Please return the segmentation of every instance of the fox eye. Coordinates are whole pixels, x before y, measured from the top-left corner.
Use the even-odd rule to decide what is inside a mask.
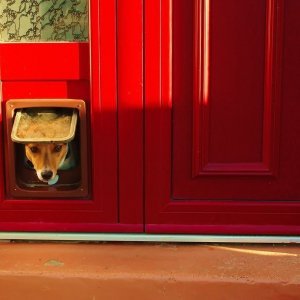
[[[34,153],[38,153],[39,149],[37,148],[39,147],[34,146],[30,147],[31,152]]]
[[[60,152],[62,149],[62,145],[55,145],[54,150],[54,152]]]

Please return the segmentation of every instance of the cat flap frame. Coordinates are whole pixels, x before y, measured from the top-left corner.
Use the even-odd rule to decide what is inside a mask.
[[[7,193],[11,196],[17,198],[85,198],[89,196],[88,175],[87,142],[87,131],[86,108],[85,101],[78,99],[13,99],[6,102],[6,125],[5,136],[6,174],[8,179],[6,182]],[[13,142],[11,136],[16,113],[29,108],[64,108],[73,109],[78,114],[77,127],[79,137],[80,168],[78,169],[80,180],[77,184],[69,188],[67,184],[54,185],[50,186],[45,185],[28,188],[18,184],[18,177],[19,170],[17,170],[20,164],[16,160],[17,143]],[[70,171],[64,171],[64,182],[67,182],[74,172]]]

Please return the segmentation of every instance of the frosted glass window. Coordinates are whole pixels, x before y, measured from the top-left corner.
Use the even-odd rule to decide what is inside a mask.
[[[0,42],[27,42],[50,41],[88,41],[88,0],[0,0]]]

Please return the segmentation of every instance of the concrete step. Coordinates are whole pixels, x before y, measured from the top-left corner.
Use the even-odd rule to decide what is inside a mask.
[[[225,300],[239,299],[244,300],[251,299],[300,299],[300,247],[295,245],[283,245],[279,246],[265,245],[213,245],[191,244],[161,244],[95,243],[90,244],[68,243],[7,243],[0,243],[0,300],[37,299],[89,300],[124,299],[137,300],[164,299],[181,299],[185,300],[194,299],[220,299]]]

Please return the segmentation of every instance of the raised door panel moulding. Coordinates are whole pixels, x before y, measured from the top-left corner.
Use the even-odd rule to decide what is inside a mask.
[[[261,127],[261,146],[254,145],[253,147],[258,147],[260,158],[256,161],[251,160],[237,161],[226,160],[222,161],[214,161],[211,152],[211,140],[212,136],[211,123],[213,117],[212,110],[211,92],[216,87],[211,85],[212,70],[211,66],[214,62],[211,56],[212,38],[211,34],[212,30],[211,26],[212,22],[211,18],[212,14],[211,9],[214,0],[195,0],[194,65],[194,94],[193,117],[193,163],[192,167],[193,177],[212,175],[276,175],[279,152],[278,148],[280,112],[280,70],[282,39],[283,9],[283,0],[265,0],[265,17],[264,62],[263,76],[264,80],[261,92],[262,96],[262,111],[260,119],[253,120],[253,122],[261,122],[261,125],[255,124],[257,129]],[[254,99],[254,101],[260,101],[260,99]],[[226,114],[222,116],[226,119]],[[214,21],[214,26],[217,26]]]

